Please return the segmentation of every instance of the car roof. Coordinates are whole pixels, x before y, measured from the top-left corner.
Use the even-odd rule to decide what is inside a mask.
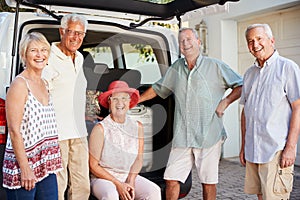
[[[240,0],[18,0],[21,4],[26,5],[30,4],[37,5],[47,5],[68,7],[81,8],[93,9],[126,13],[138,14],[143,15],[150,16],[154,16],[163,18],[167,18],[175,16],[180,16],[189,11],[204,7],[215,4],[223,5],[228,1],[236,2]],[[11,6],[15,4],[15,0],[6,0],[7,4]]]

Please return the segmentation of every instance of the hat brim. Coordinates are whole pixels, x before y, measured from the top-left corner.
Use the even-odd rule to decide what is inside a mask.
[[[109,108],[108,99],[113,93],[125,92],[129,94],[131,99],[130,101],[129,108],[132,108],[136,106],[138,102],[140,97],[139,92],[139,91],[133,88],[118,88],[114,89],[104,92],[99,95],[98,100],[101,105],[106,108]]]

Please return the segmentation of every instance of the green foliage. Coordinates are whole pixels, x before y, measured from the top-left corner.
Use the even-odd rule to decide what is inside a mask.
[[[11,8],[7,6],[5,0],[0,0],[0,6],[1,4],[0,8],[0,12],[13,12],[16,10],[13,8]]]
[[[8,6],[7,5],[5,1],[6,0],[0,0],[0,12],[15,12],[16,9],[14,8],[12,8]],[[21,7],[20,11],[29,11],[26,9],[22,9]]]
[[[140,55],[139,55],[141,63],[142,62],[153,62],[155,61],[155,57],[152,47],[150,45],[138,44],[131,44],[131,46],[137,50],[138,50]]]
[[[94,48],[94,51],[97,53],[104,53],[111,50],[110,49],[109,47],[100,47],[102,46]]]
[[[164,23],[160,22],[153,22],[151,23],[155,26],[161,26],[166,28],[171,29],[173,28],[171,24]]]

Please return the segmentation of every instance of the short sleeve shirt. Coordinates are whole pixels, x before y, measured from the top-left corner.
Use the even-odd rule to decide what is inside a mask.
[[[197,60],[195,67],[191,70],[188,69],[185,59],[183,58],[178,59],[167,71],[165,75],[156,83],[152,86],[155,91],[160,97],[165,98],[171,94],[174,94],[175,102],[174,125],[173,147],[183,147],[208,148],[217,143],[221,138],[227,136],[223,127],[222,118],[217,117],[215,110],[223,96],[225,91],[229,88],[234,88],[242,85],[242,77],[235,72],[227,65],[221,61],[200,55]]]
[[[52,96],[57,119],[58,130],[59,140],[62,141],[63,140],[79,138],[87,136],[87,131],[85,123],[86,92],[87,82],[83,70],[83,56],[78,52],[76,52],[75,59],[75,63],[73,63],[71,56],[67,56],[57,47],[57,43],[53,43],[51,47],[51,53],[49,58],[48,65],[44,69],[42,75],[44,79],[48,81],[50,92]]]
[[[246,121],[245,150],[245,159],[250,162],[257,163],[266,163],[272,160],[277,151],[282,150],[284,148],[288,134],[291,115],[292,111],[291,107],[291,103],[300,98],[300,70],[296,63],[279,55],[276,50],[271,57],[267,60],[262,68],[258,66],[257,62],[247,70],[244,76],[244,83],[240,103],[244,105],[244,110]]]

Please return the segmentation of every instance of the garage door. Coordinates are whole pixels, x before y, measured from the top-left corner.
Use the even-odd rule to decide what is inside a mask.
[[[257,16],[249,17],[238,22],[238,45],[239,71],[242,75],[249,66],[253,64],[254,58],[249,52],[247,47],[244,33],[247,26],[254,23],[267,23],[271,26],[275,40],[275,45],[280,54],[280,55],[284,56],[293,60],[300,66],[300,28],[299,24],[300,20],[300,5],[295,7],[276,11]],[[300,142],[298,139],[298,147],[296,164],[300,166]]]

